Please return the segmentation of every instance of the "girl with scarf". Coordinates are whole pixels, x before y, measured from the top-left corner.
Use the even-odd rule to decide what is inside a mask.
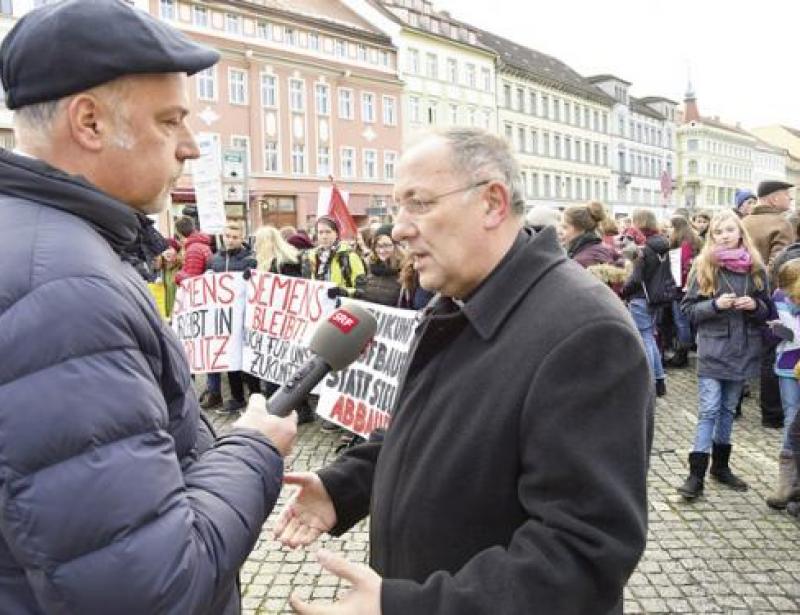
[[[690,501],[703,493],[705,473],[711,460],[710,477],[737,491],[747,491],[747,484],[730,471],[729,462],[732,449],[731,438],[735,410],[745,381],[760,373],[761,329],[771,313],[766,270],[739,218],[731,210],[715,214],[709,225],[707,241],[693,267],[681,307],[697,330],[697,359],[699,411],[693,446],[689,458],[690,475],[677,492]]]
[[[600,234],[600,226],[607,218],[603,205],[595,200],[584,205],[571,206],[564,211],[564,218],[562,224],[562,232],[568,256],[585,268],[595,265],[606,264],[621,265],[621,260],[619,255],[613,247],[605,244]]]

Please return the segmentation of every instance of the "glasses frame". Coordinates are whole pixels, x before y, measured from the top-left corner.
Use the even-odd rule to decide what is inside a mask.
[[[436,204],[440,199],[487,185],[497,179],[485,179],[460,188],[449,191],[424,200],[416,196],[408,197],[396,203],[398,212],[403,209],[413,216],[423,215],[429,212],[432,205]],[[412,205],[410,208],[408,204]]]

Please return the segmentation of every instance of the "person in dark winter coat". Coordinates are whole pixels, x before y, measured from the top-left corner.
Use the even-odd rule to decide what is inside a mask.
[[[356,286],[355,298],[370,302],[394,307],[398,305],[401,288],[399,275],[403,257],[402,251],[392,238],[392,226],[386,225],[378,228],[374,233],[369,247],[370,255],[367,260],[367,274],[357,279]]]
[[[562,227],[568,256],[585,268],[595,265],[604,264],[622,265],[621,257],[613,248],[604,243],[600,234],[600,224],[608,217],[601,203],[594,201],[583,205],[578,205],[567,208],[564,212]]]
[[[689,457],[690,475],[677,491],[686,498],[693,499],[703,493],[705,473],[711,458],[711,477],[739,492],[746,490],[748,486],[730,470],[729,460],[732,449],[731,440],[735,410],[745,381],[760,373],[761,328],[770,315],[770,302],[767,275],[759,254],[743,227],[742,222],[732,210],[716,213],[709,226],[709,239],[696,261],[682,307],[697,330],[697,362],[699,409],[694,442]]]
[[[626,300],[631,314],[644,343],[651,369],[655,379],[656,391],[660,397],[666,394],[665,373],[659,349],[655,339],[655,317],[654,310],[649,304],[645,290],[651,283],[655,276],[660,263],[660,259],[669,258],[669,241],[658,233],[658,224],[652,211],[645,209],[636,209],[632,215],[633,228],[627,231],[631,237],[643,238],[643,243],[630,252],[634,261],[633,269],[621,292],[622,298]]]
[[[395,197],[399,210],[393,232],[394,240],[406,242],[424,286],[440,293],[422,315],[399,385],[392,421],[384,437],[349,449],[332,465],[316,473],[290,474],[286,481],[301,486],[276,522],[276,535],[287,545],[307,544],[325,531],[339,535],[370,514],[370,570],[326,554],[319,561],[343,577],[357,578],[352,591],[338,605],[314,605],[314,613],[354,613],[382,615],[496,613],[601,614],[622,612],[622,589],[644,548],[646,533],[646,477],[653,390],[647,362],[636,331],[618,299],[604,285],[568,262],[551,227],[535,235],[522,230],[522,206],[518,166],[505,139],[476,129],[453,129],[430,136],[405,152],[398,169]],[[291,603],[300,614],[311,611],[295,596]]]
[[[237,222],[229,222],[224,229],[223,238],[225,249],[217,252],[212,258],[209,264],[209,270],[215,273],[248,271],[256,267],[256,260],[252,252],[244,243],[244,234],[241,224]],[[222,409],[223,414],[234,415],[246,406],[246,402],[244,390],[246,386],[250,394],[261,392],[259,379],[244,371],[233,371],[227,373],[231,396]],[[223,402],[221,383],[221,373],[208,373],[207,378],[207,387],[201,397],[201,408],[208,409],[219,407]]]
[[[213,65],[219,56],[151,16],[122,2],[67,1],[32,11],[18,21],[0,47],[3,87],[15,117],[15,139],[22,156],[0,149],[0,357],[0,476],[0,612],[11,614],[78,613],[82,615],[179,613],[183,615],[234,615],[240,612],[237,572],[255,544],[280,491],[283,463],[295,434],[294,420],[274,417],[255,406],[219,440],[201,417],[183,349],[158,313],[144,281],[124,256],[143,231],[138,214],[155,214],[168,205],[171,188],[185,161],[200,155],[187,124],[187,74]],[[108,37],[108,24],[115,24],[126,37]],[[107,74],[112,65],[139,75]],[[42,82],[42,70],[53,76]]]

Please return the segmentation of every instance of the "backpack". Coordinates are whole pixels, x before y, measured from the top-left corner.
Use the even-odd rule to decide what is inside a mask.
[[[661,255],[657,253],[649,246],[645,246],[645,258],[649,253],[652,257],[650,260],[656,264],[655,268],[651,271],[649,276],[643,276],[642,286],[648,305],[652,307],[658,307],[670,304],[677,298],[678,294],[677,288],[672,273],[670,264],[669,253]]]

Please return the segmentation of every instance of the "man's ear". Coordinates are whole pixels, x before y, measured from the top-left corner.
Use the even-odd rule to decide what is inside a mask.
[[[85,149],[96,152],[101,150],[106,145],[109,138],[113,133],[113,124],[109,109],[94,95],[86,93],[82,93],[73,97],[68,103],[66,117],[70,134],[75,143]]]
[[[504,185],[497,181],[493,181],[486,187],[484,195],[484,204],[485,208],[484,221],[484,227],[488,229],[495,228],[505,221],[511,214],[511,194],[509,189]]]

